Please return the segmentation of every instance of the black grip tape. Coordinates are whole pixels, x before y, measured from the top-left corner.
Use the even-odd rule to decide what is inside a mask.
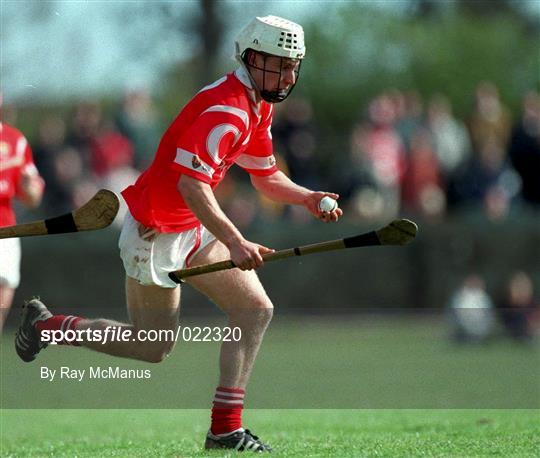
[[[381,245],[381,244],[374,230],[368,233],[346,238],[343,241],[346,248],[360,247],[365,246],[372,246]]]
[[[174,272],[170,272],[168,275],[170,279],[174,282],[178,284],[181,284],[183,281],[184,280],[178,279]]]
[[[62,233],[77,232],[78,230],[71,213],[67,214],[45,220],[45,224],[48,232],[48,234],[57,234]]]
[[[296,247],[294,249],[294,254],[297,256],[301,256],[302,254],[300,250],[300,248]]]

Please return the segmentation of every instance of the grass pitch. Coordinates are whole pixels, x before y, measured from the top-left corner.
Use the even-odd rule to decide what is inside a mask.
[[[479,346],[457,346],[448,341],[448,331],[441,320],[371,318],[350,316],[345,318],[277,317],[268,332],[248,390],[244,424],[275,448],[274,456],[297,457],[537,457],[540,449],[540,362],[538,345],[521,345],[503,339]],[[217,376],[218,344],[180,342],[171,357],[159,365],[151,365],[151,380],[59,380],[52,382],[40,379],[40,366],[58,369],[62,365],[77,368],[116,365],[127,368],[148,368],[147,364],[112,358],[82,349],[59,347],[46,349],[32,364],[24,364],[14,355],[12,334],[7,331],[0,349],[0,400],[2,408],[0,423],[0,456],[6,457],[165,457],[233,456],[225,452],[203,452],[202,447],[209,422],[209,409]]]
[[[538,457],[540,431],[539,411],[526,410],[263,410],[245,412],[246,423],[276,448],[272,456],[295,457],[510,457]],[[208,422],[208,411],[198,410],[10,410],[2,412],[1,427],[2,457],[200,457],[234,456],[238,454],[217,451],[205,452],[202,446]]]

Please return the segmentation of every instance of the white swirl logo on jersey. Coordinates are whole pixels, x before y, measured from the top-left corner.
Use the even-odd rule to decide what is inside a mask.
[[[234,140],[233,145],[237,142],[240,136],[240,130],[235,126],[231,124],[221,124],[215,127],[214,127],[208,136],[206,144],[208,154],[217,165],[221,162],[221,158],[219,156],[219,147],[220,143],[224,136],[230,133],[234,134]]]

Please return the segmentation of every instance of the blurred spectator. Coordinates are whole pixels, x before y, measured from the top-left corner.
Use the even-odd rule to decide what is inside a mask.
[[[396,110],[392,98],[387,94],[380,94],[369,104],[369,121],[356,126],[351,137],[351,156],[355,184],[357,188],[356,196],[353,197],[353,212],[365,218],[384,219],[394,217],[399,211],[401,181],[406,168],[406,160],[404,146],[397,132],[393,126],[396,119]]]
[[[489,219],[501,219],[507,215],[511,199],[517,194],[519,187],[519,181],[507,158],[506,149],[509,135],[510,119],[508,112],[499,99],[498,91],[494,85],[488,82],[484,82],[478,85],[476,92],[475,108],[470,120],[470,130],[474,154],[467,161],[456,168],[453,174],[453,178],[449,184],[449,203],[454,206],[463,205],[482,205]]]
[[[530,340],[534,335],[536,322],[538,317],[538,305],[535,301],[532,281],[528,274],[522,271],[518,271],[513,274],[508,283],[507,288],[506,295],[503,301],[500,305],[500,317],[505,329],[509,336],[517,340],[524,341]]]
[[[318,189],[322,187],[321,178],[318,168],[319,164],[316,155],[316,148],[317,144],[316,133],[311,102],[306,98],[293,97],[281,106],[277,105],[272,132],[276,153],[276,160],[282,159],[282,163],[277,165],[295,182],[310,189]],[[310,216],[302,207],[290,206],[287,215],[295,222],[306,222],[310,220]],[[263,198],[261,210],[267,215],[277,215],[283,206]]]
[[[394,94],[393,98],[395,114],[395,127],[402,140],[405,149],[408,153],[411,147],[411,142],[413,137],[417,131],[423,129],[424,125],[423,115],[424,111],[423,101],[420,95],[417,91],[410,91],[404,94]]]
[[[431,133],[435,153],[440,164],[442,174],[443,178],[446,183],[450,182],[457,169],[465,163],[470,155],[471,147],[469,135],[467,130],[463,123],[453,117],[450,101],[444,96],[439,94],[431,98],[429,105],[427,116],[427,125]]]
[[[491,82],[482,82],[476,87],[475,102],[475,106],[470,121],[470,129],[474,152],[478,155],[487,156],[493,156],[495,161],[500,161],[505,159],[506,149],[510,134],[511,124],[511,119],[508,111],[499,98],[499,94],[497,88]]]
[[[446,199],[440,169],[439,163],[432,147],[432,139],[429,132],[425,129],[418,129],[411,137],[407,168],[403,178],[402,195],[402,199],[406,210],[428,217],[439,217],[444,215],[446,204]]]
[[[103,178],[109,175],[116,170],[122,168],[131,166],[133,162],[134,149],[132,143],[124,136],[120,132],[116,131],[112,123],[106,122],[90,141],[90,151],[91,169],[95,176],[99,178]]]
[[[76,105],[71,121],[67,137],[67,144],[80,152],[85,170],[91,170],[91,148],[93,139],[97,136],[102,120],[101,108],[98,102],[90,101],[84,101]]]
[[[493,304],[492,300],[486,291],[484,281],[479,275],[473,274],[466,277],[461,287],[453,293],[449,303],[450,317],[450,322],[452,329],[453,338],[458,342],[480,343],[488,339],[492,334],[495,322],[495,317]]]
[[[71,191],[64,178],[58,175],[59,156],[65,147],[66,133],[66,126],[64,120],[55,115],[51,115],[44,118],[40,123],[38,127],[38,138],[34,147],[33,146],[35,163],[41,174],[47,184],[44,195],[43,204],[51,214],[61,214],[71,210]],[[79,166],[77,176],[82,173]]]
[[[313,110],[309,100],[296,97],[288,100],[285,105],[279,108],[276,113],[276,119],[272,128],[272,132],[276,150],[283,154],[292,180],[301,185],[310,188],[320,188],[320,177],[317,169],[318,165],[316,155],[316,131],[313,119]]]
[[[464,164],[456,174],[451,185],[450,197],[455,205],[482,206],[486,213],[487,217],[494,220],[504,218],[507,214],[511,200],[519,191],[519,178],[504,156],[500,154],[492,154],[493,150],[486,148],[478,155],[472,156],[468,163]]]
[[[53,162],[53,173],[58,184],[69,196],[68,206],[73,207],[73,200],[72,198],[73,190],[78,182],[84,178],[84,170],[81,156],[79,151],[72,147],[64,146],[55,154]]]
[[[104,187],[113,191],[119,192],[126,187],[126,183],[132,183],[139,173],[133,168],[134,156],[134,146],[130,139],[118,131],[113,122],[103,116],[100,104],[93,101],[86,101],[78,104],[75,109],[67,140],[67,147],[58,153],[55,162],[56,172],[65,189],[69,190],[72,206],[78,207],[90,199],[99,188]],[[139,101],[145,98],[140,94],[130,99],[129,107],[133,110],[129,114],[140,113],[141,109],[137,111],[134,107],[140,106],[132,100]],[[119,221],[126,208],[122,201]]]
[[[514,167],[521,178],[522,184],[522,196],[524,200],[538,210],[540,210],[540,94],[536,92],[530,92],[524,96],[521,117],[515,125],[513,130],[509,148],[509,155]]]
[[[134,149],[134,157],[133,166],[139,170],[145,170],[153,159],[156,146],[162,133],[158,115],[152,99],[148,91],[143,89],[126,91],[120,109],[115,117],[115,121],[119,131],[132,142]]]

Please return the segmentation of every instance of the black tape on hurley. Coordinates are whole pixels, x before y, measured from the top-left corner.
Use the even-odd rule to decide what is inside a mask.
[[[49,234],[57,234],[62,233],[77,232],[78,229],[71,213],[44,220],[48,233]]]

